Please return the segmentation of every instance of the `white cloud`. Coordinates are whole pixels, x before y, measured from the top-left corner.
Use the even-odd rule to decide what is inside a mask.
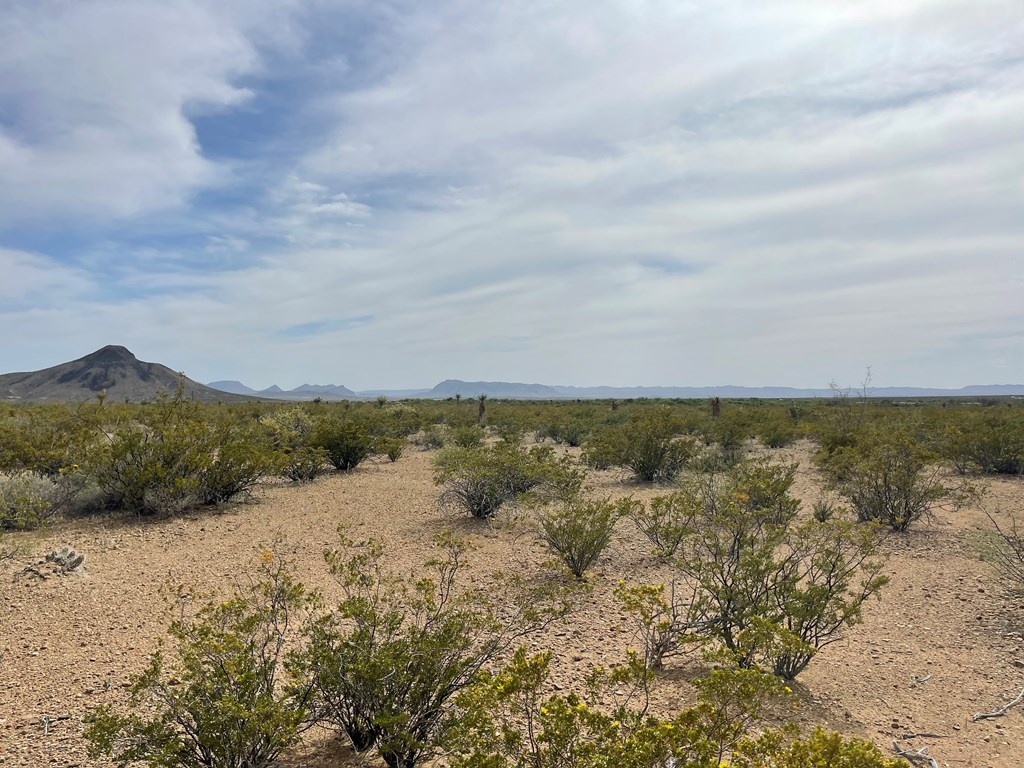
[[[428,385],[443,377],[537,380],[569,384],[823,384],[833,377],[854,382],[873,363],[877,384],[956,385],[1023,378],[1024,287],[1019,274],[1024,235],[1024,18],[1016,1],[824,2],[820,0],[551,4],[456,1],[371,10],[389,19],[360,57],[339,49],[308,83],[312,100],[296,110],[298,144],[286,163],[258,157],[240,171],[267,184],[261,200],[236,209],[187,210],[211,223],[197,247],[216,265],[182,275],[179,261],[155,255],[120,276],[122,288],[153,295],[64,305],[39,299],[21,306],[13,322],[33,330],[11,348],[11,355],[45,339],[75,340],[79,353],[126,335],[131,348],[205,378],[241,378],[252,386],[338,380],[352,387]],[[8,210],[57,209],[123,216],[180,201],[224,176],[196,147],[189,117],[197,109],[229,109],[248,98],[238,78],[260,72],[260,45],[277,45],[302,60],[304,36],[361,13],[359,5],[312,4],[300,13],[269,18],[269,6],[184,4],[182,15],[112,3],[71,4],[36,34],[38,50],[15,38],[13,60],[40,89],[39,106],[18,111],[36,134],[0,122],[0,173],[15,181],[39,178]],[[136,36],[138,43],[106,53],[98,28]],[[324,332],[299,341],[282,340],[281,329],[321,323]],[[89,76],[54,84],[70,58],[89,65]],[[47,109],[73,128],[56,138],[45,131]],[[27,104],[23,93],[0,87],[0,103]],[[331,320],[372,316],[373,320],[332,330]],[[242,259],[228,271],[213,257]]]
[[[157,209],[179,206],[197,189],[226,182],[228,171],[204,158],[189,116],[236,107],[249,99],[250,91],[235,84],[239,77],[259,71],[260,59],[250,37],[257,34],[238,18],[236,3],[216,4],[187,0],[170,3],[153,0],[86,0],[70,3],[53,0],[9,3],[0,13],[0,73],[0,127],[0,224],[43,219],[127,217]],[[246,5],[246,14],[256,27],[268,13],[260,2]]]

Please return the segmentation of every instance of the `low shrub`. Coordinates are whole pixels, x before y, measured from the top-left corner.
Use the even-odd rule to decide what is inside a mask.
[[[483,445],[486,434],[484,428],[477,424],[459,424],[451,425],[445,430],[444,445],[467,449],[479,447]]]
[[[83,484],[83,479],[75,467],[68,472],[51,477],[31,471],[21,471],[6,477],[0,477],[0,529],[28,530],[38,528],[53,516],[71,509]]]
[[[293,669],[314,686],[314,704],[323,721],[343,730],[357,752],[374,748],[389,768],[414,768],[446,749],[451,734],[462,728],[455,698],[477,680],[478,675],[516,641],[542,628],[565,612],[565,605],[552,592],[516,591],[519,581],[504,580],[508,591],[502,596],[463,591],[460,583],[465,565],[466,545],[445,534],[434,541],[442,554],[429,564],[431,574],[422,578],[389,576],[382,567],[383,549],[373,541],[357,545],[345,540],[343,548],[326,554],[332,573],[345,593],[336,610],[309,626],[307,650],[292,656]]]
[[[1015,593],[1024,593],[1024,531],[1020,526],[1016,517],[1011,515],[1008,521],[1001,525],[990,512],[988,516],[994,528],[994,536],[987,540],[983,549],[984,558],[993,564],[1006,585]]]
[[[282,472],[285,477],[297,483],[311,482],[323,474],[328,463],[327,451],[320,447],[311,447],[301,446],[284,452],[282,462]]]
[[[979,472],[987,474],[1000,474],[1017,475],[1024,474],[1024,420],[1019,417],[991,416],[983,418],[967,420],[949,427],[938,440],[938,449],[942,456],[950,461],[959,473]]]
[[[315,426],[312,441],[312,445],[323,450],[332,466],[336,469],[346,471],[352,470],[374,453],[374,441],[363,425],[349,420],[323,419]]]
[[[956,509],[969,501],[972,495],[968,486],[945,483],[941,469],[934,464],[935,457],[909,437],[895,435],[883,440],[876,440],[838,451],[830,462],[836,491],[848,500],[859,521],[880,523],[897,532],[906,531],[915,523],[941,507]]]
[[[798,505],[788,492],[793,480],[793,467],[752,463],[725,475],[698,475],[687,479],[667,503],[676,511],[671,534],[679,538],[673,561],[689,591],[673,595],[672,603],[657,603],[650,594],[632,606],[646,622],[645,613],[658,616],[659,623],[674,615],[682,620],[655,625],[664,636],[650,630],[647,636],[670,648],[675,625],[689,643],[697,629],[706,643],[722,649],[742,667],[765,666],[788,680],[799,674],[821,648],[837,640],[845,628],[860,623],[862,605],[888,582],[880,573],[872,529],[844,521],[795,523]],[[660,658],[653,650],[647,655]]]
[[[550,447],[536,446],[528,450],[503,443],[491,447],[475,448],[446,448],[437,455],[434,462],[434,483],[444,487],[439,500],[442,507],[468,513],[477,518],[490,518],[505,504],[516,502],[529,493],[547,498],[570,498],[578,492],[585,476],[566,458],[556,459]]]
[[[597,469],[620,467],[628,469],[637,480],[644,482],[660,482],[672,480],[683,468],[696,451],[695,442],[690,438],[676,436],[680,426],[668,411],[652,411],[643,413],[621,424],[607,426],[595,433],[586,445],[584,459],[588,465]]]
[[[445,443],[445,438],[443,429],[436,425],[432,425],[425,430],[416,434],[411,438],[411,442],[423,450],[436,450],[442,448]]]
[[[291,627],[310,602],[302,586],[268,553],[261,562],[262,580],[251,589],[224,602],[206,604],[193,615],[183,614],[170,625],[169,634],[174,642],[174,660],[169,666],[162,648],[151,655],[147,668],[131,680],[129,713],[120,713],[112,707],[103,705],[88,715],[84,733],[92,759],[106,757],[122,768],[141,764],[153,768],[234,768],[269,768],[286,749],[295,744],[310,722],[307,706],[311,688],[300,683],[283,684],[284,653]],[[183,606],[189,596],[181,593]]]
[[[785,417],[776,417],[758,426],[756,435],[765,447],[776,449],[787,447],[793,444],[799,437],[799,432],[792,420]]]
[[[609,499],[592,501],[574,499],[541,514],[539,533],[541,538],[576,578],[581,579],[585,573],[601,555],[611,541],[617,521],[631,513],[638,504],[630,499],[615,501]]]
[[[265,475],[278,469],[280,458],[273,450],[273,436],[257,424],[205,418],[198,405],[184,399],[180,388],[174,396],[162,398],[135,418],[130,414],[111,423],[101,420],[102,411],[96,412],[91,426],[96,436],[94,444],[82,459],[82,470],[99,490],[109,508],[141,513],[174,512],[197,505],[221,503],[251,492]]]
[[[692,493],[681,492],[652,498],[649,505],[637,504],[631,511],[630,517],[637,527],[654,546],[658,555],[664,558],[672,557],[691,529],[698,511],[692,507],[693,501],[699,501],[699,496]]]
[[[393,463],[397,461],[402,455],[407,444],[406,440],[402,438],[380,438],[375,441],[375,451],[383,454]]]
[[[529,655],[521,648],[501,672],[482,675],[480,681],[459,696],[463,727],[452,737],[451,768],[619,768],[659,768],[667,765],[682,768],[766,768],[809,768],[816,765],[831,768],[906,768],[904,761],[887,758],[871,743],[817,730],[802,740],[795,728],[765,729],[762,716],[768,706],[788,696],[776,680],[752,670],[716,670],[696,681],[697,703],[666,720],[649,714],[646,706],[628,703],[602,709],[592,697],[574,692],[547,694],[551,654]],[[593,675],[591,688],[640,677],[640,687],[646,684],[645,672],[627,667],[619,673]]]
[[[667,590],[665,585],[629,585],[620,581],[614,592],[624,611],[632,617],[635,626],[634,635],[642,651],[642,664],[648,671],[661,669],[666,659],[687,651],[703,647],[707,639],[695,589],[685,590],[677,582],[671,582]]]

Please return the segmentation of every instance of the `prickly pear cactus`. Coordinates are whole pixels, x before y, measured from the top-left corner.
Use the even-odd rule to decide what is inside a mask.
[[[78,570],[83,564],[85,560],[85,555],[77,552],[75,549],[66,546],[58,550],[54,550],[45,555],[45,561],[53,563],[61,568],[64,572],[70,572]]]

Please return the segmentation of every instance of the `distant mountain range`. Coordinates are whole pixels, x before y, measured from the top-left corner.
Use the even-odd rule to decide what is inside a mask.
[[[208,386],[214,389],[229,393],[267,399],[275,399],[297,401],[313,400],[317,398],[326,401],[333,401],[353,399],[358,399],[358,394],[345,387],[338,385],[318,385],[304,384],[291,390],[284,390],[275,385],[262,390],[255,390],[238,381],[232,380],[210,382]]]
[[[510,382],[466,381],[450,379],[441,382],[430,389],[376,390],[352,391],[344,387],[332,385],[305,385],[286,392],[275,385],[258,392],[236,381],[211,382],[209,386],[231,392],[266,398],[293,400],[310,400],[319,395],[324,399],[372,399],[382,395],[394,399],[445,399],[457,396],[470,400],[482,394],[493,399],[510,399],[533,400],[669,398],[674,399],[702,399],[712,397],[743,399],[796,399],[830,397],[835,396],[829,388],[807,389],[784,387],[746,387],[729,385],[701,387],[616,387],[606,386],[580,387]],[[973,385],[958,389],[907,387],[869,388],[867,395],[877,398],[1024,396],[1024,385]]]
[[[712,397],[733,398],[793,399],[834,396],[830,389],[804,389],[781,387],[712,386],[708,387],[581,387],[505,382],[446,380],[429,389],[373,390],[353,391],[345,386],[305,384],[287,391],[275,385],[262,390],[255,390],[238,381],[225,380],[203,385],[164,365],[141,361],[123,346],[106,346],[82,358],[38,371],[0,375],[0,400],[27,402],[79,402],[96,398],[102,391],[109,400],[138,402],[153,399],[160,392],[172,393],[181,384],[187,398],[203,401],[282,400],[290,401],[374,399],[382,395],[391,399],[445,399],[459,396],[468,400],[483,394],[493,399],[546,400],[658,398],[700,399]],[[907,387],[870,388],[868,397],[880,398],[1024,396],[1024,385],[974,385],[958,389]]]
[[[210,402],[248,399],[218,391],[188,378],[164,365],[141,361],[123,346],[107,346],[81,358],[38,371],[0,375],[0,400],[27,402],[79,402],[95,399],[102,393],[108,402],[124,401],[137,402],[154,399],[160,392],[173,393],[181,384],[186,398]]]

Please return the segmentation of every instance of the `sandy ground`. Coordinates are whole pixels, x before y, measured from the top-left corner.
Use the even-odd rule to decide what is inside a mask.
[[[293,560],[300,580],[336,595],[322,559],[323,548],[336,545],[338,524],[347,524],[354,538],[372,535],[381,539],[395,568],[414,568],[428,557],[430,534],[450,527],[473,540],[472,573],[483,575],[497,569],[532,573],[549,556],[529,534],[528,518],[491,525],[439,512],[430,469],[431,454],[412,450],[395,464],[370,462],[354,472],[329,476],[307,486],[269,485],[256,503],[167,519],[98,518],[61,522],[45,533],[19,538],[34,556],[68,543],[87,555],[87,575],[12,581],[9,576],[32,560],[27,556],[0,574],[0,766],[101,766],[87,758],[79,718],[97,704],[124,700],[127,678],[140,669],[166,627],[162,584],[181,583],[224,589],[242,580],[264,546]],[[979,508],[941,516],[909,534],[887,538],[889,587],[865,609],[865,623],[819,654],[797,682],[797,719],[873,740],[888,751],[894,738],[915,749],[925,745],[942,766],[1024,767],[1024,705],[999,718],[972,723],[972,714],[997,708],[1024,688],[1024,611],[977,555],[976,532],[990,525]],[[570,619],[535,638],[534,645],[555,651],[554,681],[569,686],[595,664],[622,658],[633,639],[611,593],[618,580],[662,582],[666,573],[628,521],[622,521],[616,542],[589,578],[593,588]],[[320,768],[361,764],[330,733],[315,730],[287,764]],[[1024,508],[1024,480],[986,479],[986,507],[1004,516]],[[796,492],[808,507],[819,495],[820,478],[811,464],[809,446],[770,452],[781,460],[800,461]],[[686,678],[691,661],[670,662],[658,696],[663,706],[681,706],[693,698]],[[614,472],[593,475],[597,492],[645,498],[663,491],[624,483]]]

